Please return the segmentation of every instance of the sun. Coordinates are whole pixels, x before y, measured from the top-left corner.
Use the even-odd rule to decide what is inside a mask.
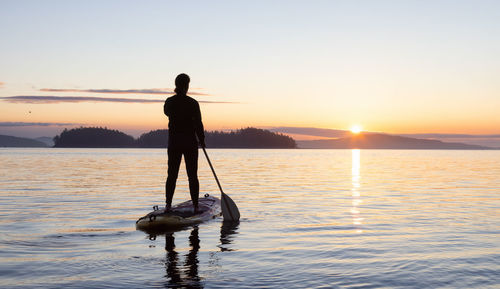
[[[358,134],[362,131],[362,127],[359,125],[353,125],[350,129],[350,131],[354,134]]]

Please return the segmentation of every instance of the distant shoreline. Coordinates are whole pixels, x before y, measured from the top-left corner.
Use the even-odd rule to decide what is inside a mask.
[[[348,134],[343,137],[327,139],[297,141],[284,134],[267,130],[254,128],[247,128],[228,132],[217,131],[205,132],[207,148],[244,149],[344,149],[409,150],[500,150],[500,148],[454,142],[444,142],[439,140],[414,138],[406,136],[392,135],[380,133],[370,133]],[[154,130],[143,134],[136,139],[120,131],[104,128],[82,127],[77,129],[65,130],[59,135],[53,138],[53,144],[51,139],[47,137],[32,139],[0,135],[0,147],[45,147],[66,148],[167,148],[168,140],[168,130]]]
[[[295,148],[232,148],[224,147],[226,148],[216,147],[207,147],[207,149],[239,150],[305,150],[303,151],[312,150],[363,150],[378,151],[376,150],[385,151],[391,150],[400,151],[464,151],[500,151],[500,148],[473,149],[448,149],[430,148],[426,149],[400,148],[303,148],[299,147]],[[47,146],[41,147],[16,146],[0,146],[0,150],[5,149],[47,149],[51,150],[66,149],[85,149],[108,150],[114,150],[121,149],[125,150],[132,149],[142,150],[151,149],[156,149],[165,150],[168,148],[155,148],[133,147],[51,147]]]

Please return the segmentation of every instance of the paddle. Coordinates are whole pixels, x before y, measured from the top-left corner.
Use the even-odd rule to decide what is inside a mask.
[[[223,214],[224,221],[238,221],[240,217],[240,214],[238,209],[235,203],[229,196],[224,193],[221,186],[214,169],[206,151],[204,147],[202,147],[203,151],[205,155],[209,165],[212,171],[216,181],[221,193],[222,214]]]

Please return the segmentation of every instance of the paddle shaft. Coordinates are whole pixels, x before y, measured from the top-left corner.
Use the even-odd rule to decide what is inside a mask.
[[[218,186],[222,194],[224,194],[224,193],[219,181],[212,164],[204,147],[202,147],[203,151],[205,155],[209,165],[212,171]]]
[[[221,193],[222,212],[225,221],[238,221],[240,217],[240,214],[238,209],[236,205],[232,199],[227,195],[224,193],[219,181],[212,164],[204,147],[202,147],[204,153],[214,176]]]

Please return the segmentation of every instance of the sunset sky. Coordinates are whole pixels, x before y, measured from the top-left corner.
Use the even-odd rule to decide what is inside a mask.
[[[183,71],[191,76],[191,95],[200,101],[205,126],[207,130],[282,126],[345,129],[358,125],[364,130],[394,133],[443,133],[500,134],[500,1],[263,1],[0,1],[0,134],[23,136],[53,136],[63,129],[78,126],[104,126],[136,135],[153,129],[166,128],[168,121],[162,110],[164,100],[173,90],[175,76]]]

